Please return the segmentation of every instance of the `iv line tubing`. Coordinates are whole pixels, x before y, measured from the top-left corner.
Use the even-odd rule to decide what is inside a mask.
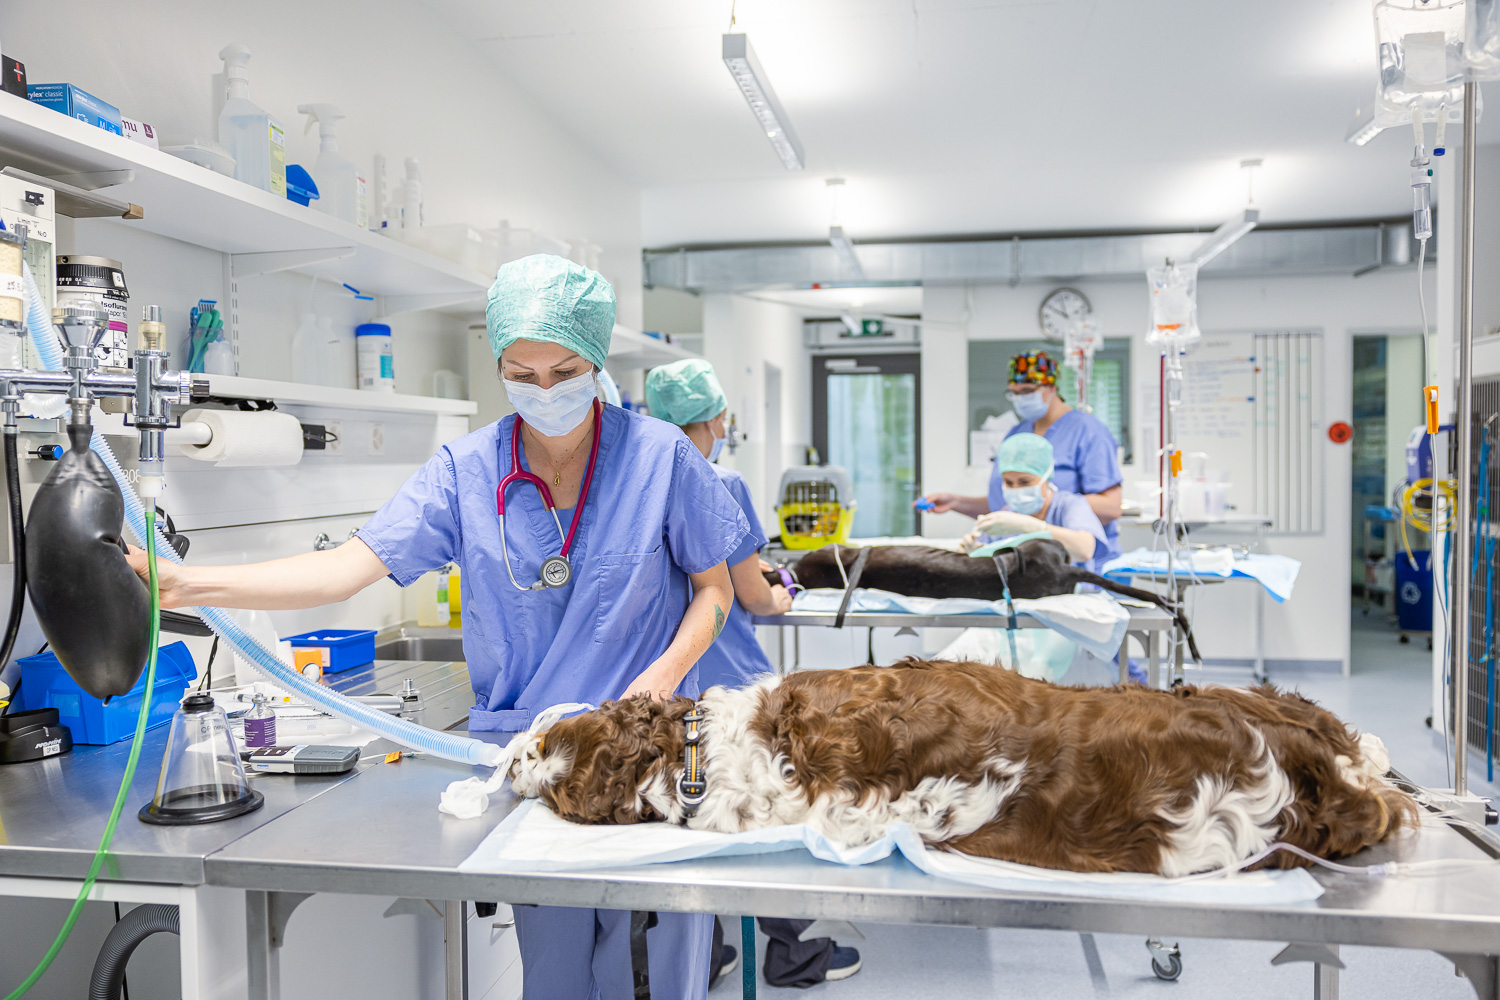
[[[4,461],[7,486],[9,515],[11,522],[13,569],[13,592],[3,641],[0,645],[0,668],[9,661],[18,634],[25,602],[25,556],[23,514],[19,481],[17,446],[17,429],[13,426],[4,427]]]
[[[135,774],[152,702],[157,662],[157,650],[159,639],[159,592],[157,576],[154,511],[147,511],[146,518],[148,527],[145,542],[150,581],[149,653],[144,693],[124,774],[102,837],[81,888],[60,930],[40,962],[15,990],[7,995],[6,1000],[16,1000],[26,994],[47,971],[68,939],[95,884],[111,843]]]

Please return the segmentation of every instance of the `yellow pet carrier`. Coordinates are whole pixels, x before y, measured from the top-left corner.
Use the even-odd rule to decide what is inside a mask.
[[[831,543],[846,543],[850,535],[857,504],[853,496],[852,481],[846,469],[835,466],[803,466],[788,469],[782,476],[778,493],[779,501],[776,511],[780,525],[782,545],[787,549],[800,550],[816,549]]]

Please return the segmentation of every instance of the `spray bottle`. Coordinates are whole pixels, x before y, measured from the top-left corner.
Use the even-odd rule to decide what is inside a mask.
[[[416,158],[408,157],[405,161],[406,176],[403,184],[402,197],[402,228],[409,229],[419,228],[425,225],[422,195],[421,173],[419,162]]]
[[[280,197],[285,197],[285,133],[279,122],[249,100],[248,47],[231,43],[218,54],[224,61],[228,96],[218,118],[218,141],[235,159],[234,178]]]
[[[304,135],[317,123],[320,130],[320,152],[314,167],[314,178],[322,195],[315,208],[336,218],[364,228],[367,224],[366,179],[337,151],[336,124],[346,116],[333,105],[324,102],[298,105],[298,112],[308,116],[304,130]]]

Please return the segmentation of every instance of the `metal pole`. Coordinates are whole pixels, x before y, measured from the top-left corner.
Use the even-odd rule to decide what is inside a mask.
[[[1456,425],[1456,499],[1454,515],[1453,575],[1450,633],[1451,640],[1450,667],[1454,681],[1455,750],[1454,757],[1454,794],[1460,796],[1467,794],[1467,740],[1470,643],[1470,563],[1472,396],[1473,303],[1476,128],[1478,83],[1470,81],[1465,84],[1461,184],[1460,284],[1458,318],[1458,353]]]

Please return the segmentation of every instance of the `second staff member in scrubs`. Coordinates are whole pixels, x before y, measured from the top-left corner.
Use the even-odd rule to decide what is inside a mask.
[[[727,399],[710,363],[701,359],[688,359],[653,368],[646,378],[645,393],[649,413],[678,426],[710,463],[746,516],[751,534],[728,560],[736,601],[721,636],[699,661],[700,686],[740,687],[775,671],[756,638],[750,616],[783,614],[792,608],[792,597],[784,586],[767,584],[759,552],[768,543],[742,474],[716,463],[727,439]],[[820,982],[846,979],[861,968],[858,950],[839,946],[829,938],[798,939],[812,921],[761,917],[758,925],[769,939],[764,955],[763,972],[768,983],[780,987],[808,987]],[[722,945],[722,928],[715,926],[715,980],[735,968],[735,948]]]
[[[614,290],[599,274],[556,256],[536,255],[503,265],[489,291],[486,320],[499,375],[517,413],[444,445],[344,546],[259,564],[220,567],[161,565],[163,607],[203,605],[273,610],[336,604],[386,576],[404,587],[449,561],[462,567],[463,648],[475,695],[469,729],[511,734],[525,729],[537,713],[552,705],[640,696],[698,695],[697,662],[725,626],[734,598],[726,560],[742,548],[750,529],[741,510],[697,448],[673,427],[598,401],[597,373],[605,361],[615,317]],[[588,908],[516,906],[515,914],[527,1000],[633,1000],[644,982],[653,1000],[703,1000],[708,988],[713,917],[707,915],[645,914]],[[543,561],[563,553],[572,567],[570,583],[538,587]],[[505,520],[497,518],[497,490],[504,490]],[[541,481],[512,477],[519,467]]]

